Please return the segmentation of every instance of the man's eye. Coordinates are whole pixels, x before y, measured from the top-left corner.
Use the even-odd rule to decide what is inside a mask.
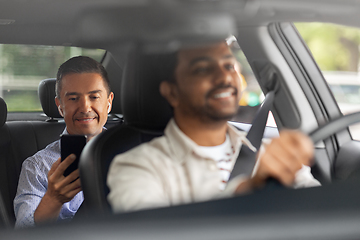
[[[225,66],[227,70],[234,70],[235,69],[235,65],[233,64],[226,64]]]
[[[94,100],[100,98],[97,96],[91,96],[90,98]]]
[[[199,67],[195,69],[194,72],[196,74],[202,74],[207,73],[211,70],[210,69],[209,67]]]
[[[78,99],[76,97],[72,97],[68,99],[71,101],[76,101]]]

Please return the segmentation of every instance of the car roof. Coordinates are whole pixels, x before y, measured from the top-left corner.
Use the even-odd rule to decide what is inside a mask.
[[[207,12],[210,14],[222,12],[229,15],[232,22],[238,26],[257,25],[265,25],[270,22],[290,21],[312,21],[333,22],[354,26],[360,26],[360,22],[357,18],[360,6],[357,2],[349,0],[257,0],[243,0],[207,1],[199,0],[168,0],[164,1],[148,0],[61,0],[54,1],[32,0],[1,0],[0,5],[0,25],[1,43],[79,46],[104,47],[109,45],[97,44],[100,39],[98,35],[104,33],[104,29],[112,33],[118,32],[120,36],[133,37],[141,32],[130,28],[125,30],[117,27],[117,24],[109,24],[106,28],[96,29],[96,23],[104,24],[101,14],[108,15],[109,11],[114,10],[109,22],[114,17],[120,22],[126,21],[125,25],[132,26],[132,21],[145,26],[141,30],[151,26],[155,29],[164,25],[163,21],[149,21],[144,16],[154,13],[148,9],[155,9],[156,17],[151,19],[160,19],[168,14],[174,16],[178,12],[192,10],[203,13]],[[87,29],[87,25],[91,27],[93,34],[83,35],[82,29]],[[116,15],[117,9],[137,9],[136,13],[129,11],[124,11]],[[83,36],[84,37],[92,43],[80,41]],[[206,28],[206,26],[200,26],[197,28]],[[91,42],[91,37],[96,41]],[[217,31],[222,28],[218,27]]]

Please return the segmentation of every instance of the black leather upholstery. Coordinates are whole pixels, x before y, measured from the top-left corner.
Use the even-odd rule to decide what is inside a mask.
[[[55,95],[56,97],[55,88],[56,78],[48,78],[50,79],[45,79],[40,82],[38,88],[38,93],[42,108],[44,113],[51,118],[62,118],[55,103]]]
[[[107,201],[106,197],[109,192],[109,190],[106,184],[107,173],[112,160],[116,155],[124,152],[144,142],[150,141],[154,137],[160,136],[164,133],[161,131],[149,131],[149,132],[132,127],[123,125],[120,125],[102,133],[89,142],[85,147],[81,155],[79,166],[81,183],[85,199],[85,208],[101,213],[106,213],[110,212],[110,207]]]
[[[4,228],[5,227],[11,227],[12,225],[11,211],[8,208],[9,204],[11,203],[7,197],[8,187],[8,181],[7,174],[8,174],[6,170],[7,164],[5,160],[8,158],[8,152],[7,150],[10,145],[9,130],[4,126],[7,116],[7,107],[5,101],[0,97],[0,115],[1,119],[0,126],[0,184],[0,227]]]
[[[6,123],[6,126],[10,134],[10,147],[7,149],[9,157],[6,159],[7,163],[8,185],[9,186],[8,193],[8,199],[11,203],[8,207],[12,210],[13,206],[12,202],[15,196],[17,188],[18,180],[20,174],[22,163],[26,158],[33,155],[38,151],[46,147],[50,143],[58,139],[65,127],[65,122],[33,122],[15,121]],[[12,220],[15,220],[14,215]]]
[[[129,125],[141,128],[163,130],[172,115],[172,111],[170,106],[164,98],[159,94],[159,86],[160,82],[164,81],[166,77],[159,68],[162,67],[155,64],[158,60],[161,60],[162,55],[142,54],[138,52],[133,52],[129,57],[127,66],[125,68],[122,88],[121,99],[125,123]]]
[[[0,226],[5,227],[12,228],[15,221],[15,217],[13,209],[13,200],[17,190],[18,180],[21,169],[22,163],[27,157],[31,156],[40,150],[44,148],[50,143],[58,139],[65,127],[65,122],[21,121],[6,122],[7,114],[7,108],[5,102],[0,97],[0,182],[1,180],[0,189],[1,196],[0,205],[3,205],[3,209],[1,219]],[[50,117],[60,117],[54,102],[55,92],[55,79],[46,79],[41,82],[39,88],[39,95],[44,111]]]
[[[122,153],[142,143],[149,141],[155,137],[161,136],[166,125],[172,115],[172,111],[168,103],[159,93],[159,83],[163,80],[162,75],[158,73],[157,68],[153,63],[157,56],[132,53],[129,58],[124,72],[121,99],[125,123],[100,134],[88,143],[82,152],[79,166],[83,192],[85,199],[85,203],[87,208],[100,213],[107,213],[111,210],[106,199],[109,190],[106,185],[107,171],[112,160],[117,154]]]
[[[5,227],[12,228],[15,221],[15,217],[13,209],[13,200],[15,196],[17,188],[19,175],[21,170],[22,162],[28,157],[34,154],[38,151],[46,147],[46,145],[58,139],[65,127],[65,122],[55,122],[15,121],[5,123],[0,129],[0,190],[5,208],[6,214],[6,222]]]
[[[7,106],[5,102],[1,97],[0,99],[0,127],[2,127],[6,121],[7,117]]]

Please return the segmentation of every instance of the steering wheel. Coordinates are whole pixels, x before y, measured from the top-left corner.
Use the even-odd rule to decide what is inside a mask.
[[[344,129],[350,125],[360,122],[360,112],[357,112],[350,114],[342,116],[338,118],[334,119],[312,131],[308,135],[313,142],[315,144],[322,140],[323,140],[340,131]],[[283,189],[287,188],[285,187],[277,180],[273,178],[269,178],[266,183],[264,187],[259,191],[266,191],[278,189]]]
[[[355,123],[360,122],[360,112],[356,112],[354,113],[342,116],[331,121],[321,126],[310,133],[309,136],[313,142],[315,144],[321,140],[325,139],[338,132]]]

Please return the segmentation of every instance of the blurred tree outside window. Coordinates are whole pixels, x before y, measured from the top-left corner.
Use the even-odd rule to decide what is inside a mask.
[[[0,44],[0,96],[4,99],[7,104],[9,113],[10,112],[42,111],[37,92],[39,82],[44,79],[49,78],[55,78],[58,69],[61,64],[70,58],[75,56],[82,55],[91,57],[100,62],[105,52],[104,50],[94,49],[86,49],[74,47],[54,46],[22,45]]]
[[[314,58],[322,72],[337,102],[340,109],[344,115],[358,111],[360,111],[360,76],[359,72],[360,64],[360,29],[338,25],[325,23],[295,23],[295,26],[310,50]],[[360,140],[360,123],[349,127],[353,139]]]

